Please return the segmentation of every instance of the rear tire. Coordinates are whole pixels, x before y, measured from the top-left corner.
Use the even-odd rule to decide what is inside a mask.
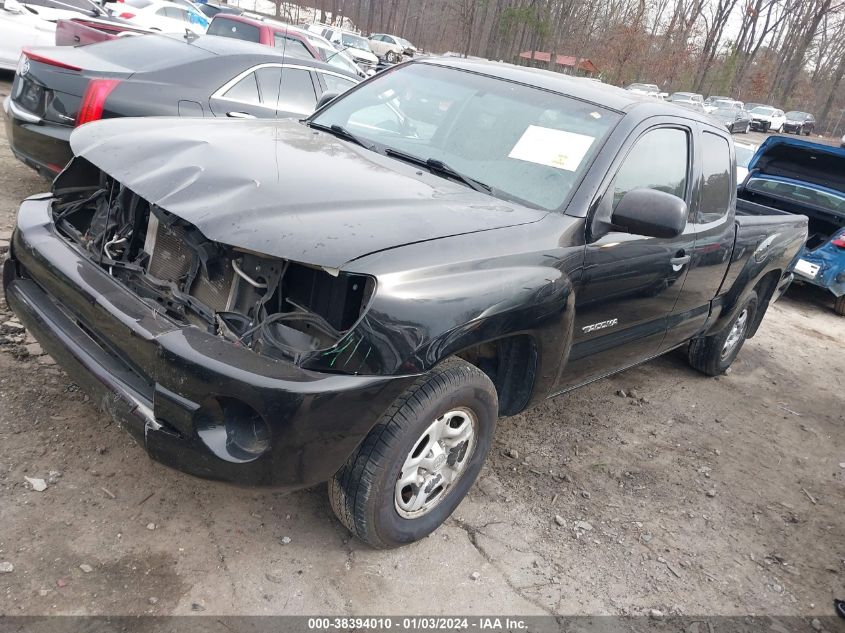
[[[430,534],[452,514],[476,479],[490,450],[498,416],[498,402],[495,388],[489,377],[476,367],[455,357],[446,361],[418,379],[392,404],[356,450],[329,482],[330,503],[339,520],[357,537],[375,548],[392,548],[416,541]]]
[[[845,295],[843,295],[834,299],[834,312],[838,315],[845,316]]]
[[[688,351],[688,359],[691,366],[706,375],[713,376],[723,374],[732,364],[742,347],[746,338],[749,326],[754,322],[758,304],[758,297],[756,291],[752,291],[732,321],[720,332],[710,336],[693,339],[690,343]]]

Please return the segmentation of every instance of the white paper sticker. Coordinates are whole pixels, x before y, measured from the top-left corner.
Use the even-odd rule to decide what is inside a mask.
[[[509,158],[517,159],[569,171],[575,171],[581,163],[595,139],[594,137],[566,131],[530,125],[509,153]]]

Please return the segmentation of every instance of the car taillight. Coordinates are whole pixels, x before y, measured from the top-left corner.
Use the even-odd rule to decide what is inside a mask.
[[[832,240],[831,243],[832,244],[837,247],[845,249],[845,234],[842,235]]]
[[[102,116],[106,99],[109,95],[121,81],[114,79],[93,79],[90,80],[83,97],[79,111],[77,115],[76,124],[78,126],[91,121],[99,120]]]
[[[31,61],[39,62],[44,64],[75,71],[80,71],[81,68],[46,56],[32,51],[26,48],[22,50],[22,56],[27,58]]]
[[[118,17],[124,19],[130,19],[136,16],[134,15],[136,14],[129,12],[124,12],[118,15]]]

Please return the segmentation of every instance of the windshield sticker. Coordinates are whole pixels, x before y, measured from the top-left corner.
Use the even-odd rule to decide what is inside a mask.
[[[595,138],[590,136],[554,129],[530,125],[508,155],[511,158],[548,166],[562,170],[575,171],[580,165],[592,144]]]

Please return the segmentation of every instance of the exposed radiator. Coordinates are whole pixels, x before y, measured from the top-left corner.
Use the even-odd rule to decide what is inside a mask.
[[[144,250],[150,254],[149,274],[159,279],[174,282],[180,282],[190,270],[194,255],[186,243],[184,228],[176,225],[166,226],[160,223],[156,217],[151,214],[149,220]]]
[[[159,279],[172,282],[181,282],[190,270],[195,254],[187,244],[185,227],[176,225],[166,226],[159,222],[155,215],[150,215],[144,249],[150,255],[149,274]],[[234,272],[230,260],[226,258],[213,264],[211,269],[212,279],[201,267],[188,293],[213,311],[225,311],[231,306],[234,277]]]

